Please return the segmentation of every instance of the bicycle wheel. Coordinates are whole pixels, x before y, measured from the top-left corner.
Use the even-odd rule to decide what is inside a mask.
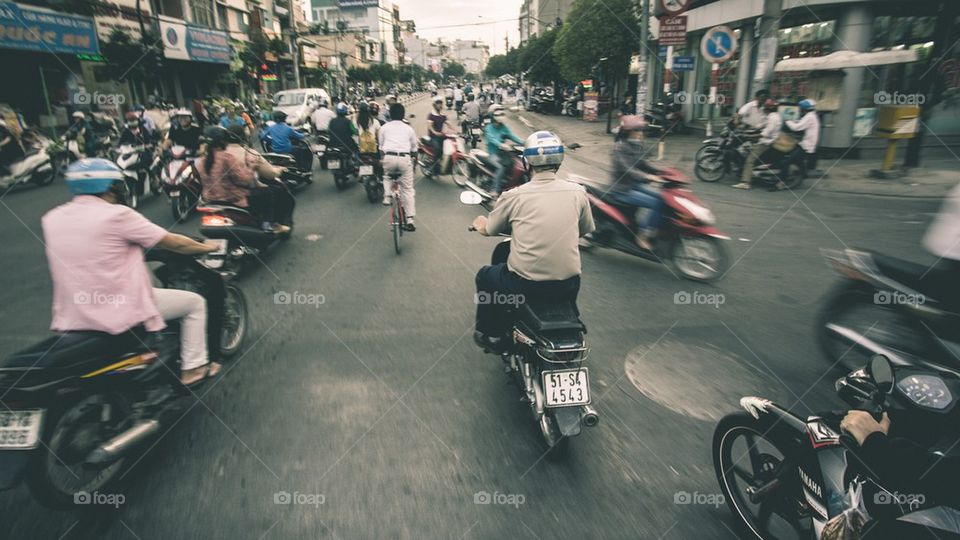
[[[402,224],[400,220],[400,205],[395,196],[393,200],[391,215],[392,221],[391,226],[395,249],[396,254],[400,254],[400,237],[402,233]]]

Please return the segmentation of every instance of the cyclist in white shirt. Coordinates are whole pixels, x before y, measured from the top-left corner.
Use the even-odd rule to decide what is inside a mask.
[[[459,113],[464,103],[464,94],[458,83],[454,90],[454,94],[455,110]]]
[[[405,230],[410,231],[415,231],[414,219],[415,213],[415,197],[413,163],[418,149],[418,138],[413,128],[408,124],[404,122],[405,110],[402,104],[397,103],[390,106],[390,121],[380,127],[378,135],[379,146],[383,156],[384,182],[384,195],[383,204],[388,207],[391,203],[392,181],[388,178],[391,173],[400,172],[400,189],[399,194],[406,218]]]

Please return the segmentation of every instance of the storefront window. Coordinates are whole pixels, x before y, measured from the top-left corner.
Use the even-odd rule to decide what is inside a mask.
[[[816,23],[810,23],[795,27],[780,29],[778,36],[778,46],[777,57],[778,61],[794,58],[799,58],[823,56],[833,52],[832,44],[835,37],[834,33],[835,21],[825,21]],[[787,102],[796,101],[802,96],[808,95],[811,90],[810,85],[810,72],[776,72],[770,87],[771,96],[775,99]]]

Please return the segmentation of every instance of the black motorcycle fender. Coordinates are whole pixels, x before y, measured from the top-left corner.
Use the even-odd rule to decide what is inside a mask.
[[[496,245],[491,258],[491,265],[495,265],[503,263],[506,263],[511,247],[511,243],[510,239],[506,239]]]
[[[564,437],[572,437],[580,434],[581,430],[580,407],[561,407],[552,409],[552,413],[557,426]]]
[[[0,451],[0,491],[11,489],[18,485],[31,455],[34,451],[26,450],[10,450],[6,451]]]

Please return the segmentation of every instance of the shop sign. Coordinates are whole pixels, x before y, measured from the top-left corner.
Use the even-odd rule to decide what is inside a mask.
[[[180,60],[228,64],[231,62],[231,50],[228,36],[225,32],[187,25],[182,23],[160,20],[160,30],[163,40],[165,57]]]
[[[665,17],[659,20],[659,41],[660,45],[684,45],[686,42],[687,20],[687,16],[679,16],[677,17]]]
[[[582,116],[583,120],[590,121],[596,121],[598,117],[599,94],[596,92],[586,92],[584,96],[584,106]]]
[[[671,70],[675,72],[693,71],[694,67],[694,62],[695,60],[693,56],[674,56],[673,59]]]
[[[76,54],[100,54],[95,23],[93,18],[61,13],[36,7],[0,1],[0,48],[28,50],[42,52]]]

